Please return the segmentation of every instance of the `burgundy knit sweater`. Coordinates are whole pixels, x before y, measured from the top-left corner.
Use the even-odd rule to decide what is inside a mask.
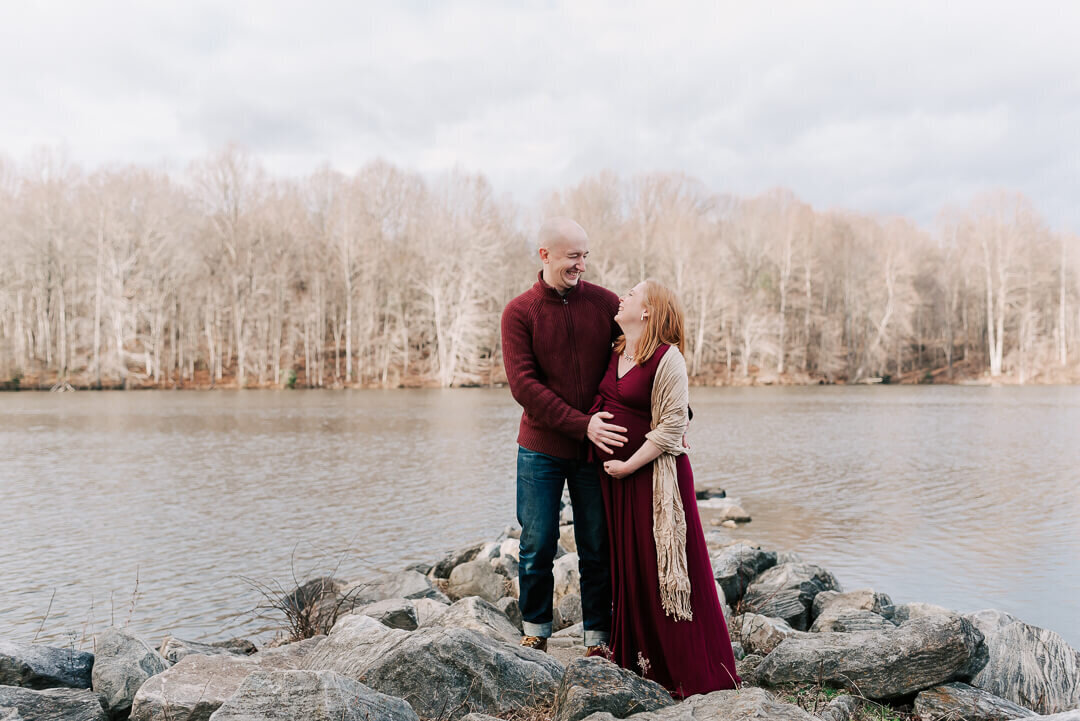
[[[504,310],[501,323],[503,359],[512,395],[524,409],[517,441],[523,448],[564,459],[583,459],[587,448],[584,442],[590,417],[588,412],[610,360],[612,342],[621,332],[614,320],[619,300],[613,292],[581,280],[563,296],[545,282],[541,272],[535,285],[509,302]]]

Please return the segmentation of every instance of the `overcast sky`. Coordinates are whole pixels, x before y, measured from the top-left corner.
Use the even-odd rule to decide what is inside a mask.
[[[20,164],[39,146],[63,145],[71,159],[88,167],[118,163],[162,164],[177,170],[232,141],[244,147],[277,175],[303,175],[324,162],[348,173],[377,157],[430,174],[457,166],[486,174],[497,189],[526,204],[604,168],[624,174],[675,169],[699,178],[716,190],[745,195],[784,185],[817,207],[904,214],[929,227],[944,204],[966,204],[979,189],[1002,187],[1026,192],[1054,228],[1080,231],[1080,2],[860,2],[546,3],[409,2],[357,3],[187,2],[5,2],[0,13],[0,153]]]

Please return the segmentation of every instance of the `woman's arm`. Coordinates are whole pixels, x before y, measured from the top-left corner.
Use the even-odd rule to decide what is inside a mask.
[[[617,479],[627,477],[646,465],[652,462],[661,455],[662,450],[650,440],[646,439],[639,449],[626,461],[608,460],[602,466],[607,474]]]

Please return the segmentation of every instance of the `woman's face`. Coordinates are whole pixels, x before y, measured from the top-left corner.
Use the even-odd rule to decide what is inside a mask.
[[[616,322],[625,329],[627,325],[640,324],[644,322],[641,314],[645,313],[646,317],[648,312],[645,307],[646,282],[642,281],[620,297],[619,310],[615,317]]]

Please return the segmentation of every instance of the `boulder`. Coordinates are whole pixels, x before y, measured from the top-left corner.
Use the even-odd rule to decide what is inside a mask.
[[[916,619],[896,628],[877,631],[808,634],[784,640],[755,670],[757,680],[767,686],[801,681],[854,689],[867,698],[882,699],[900,697],[950,681],[969,677],[973,669],[986,662],[982,634],[961,616],[953,615]]]
[[[314,659],[309,667],[337,671],[386,694],[408,699],[420,717],[454,719],[474,711],[499,714],[526,706],[533,706],[552,701],[563,673],[562,665],[545,653],[498,641],[476,631],[460,628],[423,628],[411,633],[388,629],[365,617],[346,617],[332,631],[326,642],[329,652]],[[382,631],[359,627],[364,621],[380,626]]]
[[[119,627],[111,627],[95,636],[95,661],[91,673],[93,690],[101,696],[107,712],[114,717],[126,715],[131,707],[137,691],[150,678],[165,671],[171,665],[147,643]]]
[[[971,685],[1043,714],[1052,714],[1080,708],[1080,655],[1057,633],[1021,622],[1013,622],[992,631],[987,636],[988,662],[971,681]]]
[[[832,632],[847,633],[861,631],[868,631],[895,628],[896,625],[889,620],[878,614],[867,610],[854,610],[842,608],[838,608],[834,606],[828,608],[814,621],[809,630],[813,632]]]
[[[91,671],[94,661],[94,654],[70,649],[6,641],[0,641],[0,685],[19,686],[34,689],[61,687],[88,689],[92,686]]]
[[[752,613],[747,613],[736,616],[730,628],[732,636],[741,643],[746,652],[759,655],[764,657],[770,653],[786,639],[801,636],[804,632],[797,631],[782,619],[772,618]]]
[[[150,679],[137,691],[131,711],[131,721],[205,721],[235,692],[249,675],[258,670],[284,670],[297,668],[323,641],[323,636],[266,650],[250,656],[223,655],[207,656],[194,654],[187,656],[166,671]]]
[[[441,560],[437,562],[429,572],[428,575],[434,578],[448,579],[453,568],[461,564],[474,560],[485,544],[484,542],[478,542],[457,549],[446,554]]]
[[[508,538],[502,542],[499,549],[499,558],[511,558],[516,561],[520,561],[520,541],[516,538]]]
[[[418,721],[417,715],[406,701],[379,693],[352,679],[330,671],[272,670],[257,670],[247,676],[235,692],[209,718],[213,721],[291,721],[296,718],[311,721]]]
[[[897,604],[894,608],[892,619],[896,624],[901,624],[911,619],[945,615],[946,616],[956,615],[956,611],[940,606],[928,603],[912,602],[914,603]]]
[[[444,612],[449,608],[449,603],[445,603],[429,599],[421,599],[411,599],[417,616],[418,627],[423,625]]]
[[[983,633],[984,637],[988,637],[993,633],[1005,626],[1020,620],[1020,619],[1006,612],[994,609],[985,609],[976,612],[965,614],[965,617]]]
[[[352,582],[342,590],[342,594],[350,600],[350,607],[362,606],[378,601],[396,598],[404,598],[409,599],[426,598],[449,604],[449,600],[445,595],[434,587],[428,577],[415,571],[408,570],[385,574]]]
[[[7,721],[107,721],[108,717],[97,694],[89,689],[57,688],[42,690],[3,685],[0,688],[0,719]]]
[[[172,636],[167,636],[157,651],[171,664],[175,664],[183,658],[191,654],[206,655],[229,655],[246,656],[251,654],[240,646],[227,646],[201,643],[179,639]]]
[[[492,604],[506,595],[506,588],[505,577],[495,572],[488,560],[478,559],[456,566],[450,574],[448,592],[451,597],[459,599],[471,596],[478,596]]]
[[[805,631],[809,626],[813,601],[818,593],[828,590],[842,590],[836,578],[824,568],[813,564],[785,563],[770,568],[759,575],[748,587],[743,597],[743,609],[763,615],[783,619],[796,629]]]
[[[760,688],[745,687],[739,690],[716,691],[708,694],[693,696],[680,703],[656,711],[639,713],[633,716],[634,721],[747,721],[753,719],[766,719],[770,721],[818,721],[815,717],[796,705],[780,702],[765,690]],[[589,721],[613,721],[616,717],[609,713],[599,712],[585,718]]]
[[[489,561],[489,562],[494,571],[505,578],[514,579],[518,578],[519,568],[519,563],[517,559],[509,556],[500,556]]]
[[[523,619],[519,604],[518,599],[508,596],[499,600],[495,605],[500,611],[504,613],[519,632],[523,634]]]
[[[581,598],[578,593],[569,593],[561,597],[556,608],[558,612],[559,620],[558,629],[564,628],[583,621],[583,615]]]
[[[553,565],[554,585],[553,594],[554,602],[556,606],[563,596],[573,593],[580,593],[579,557],[577,553],[568,553],[555,561]]]
[[[568,665],[561,681],[556,698],[553,714],[554,721],[578,721],[595,712],[606,712],[619,719],[645,711],[654,711],[674,704],[672,697],[662,685],[642,678],[630,670],[620,668],[606,659],[594,657],[577,659]]]
[[[886,618],[890,618],[895,611],[895,607],[890,597],[886,594],[876,592],[871,589],[859,589],[854,591],[842,592],[830,590],[819,593],[815,598],[812,607],[812,618],[816,620],[827,608],[837,613],[843,610],[859,611],[863,610],[872,612]]]
[[[493,639],[512,644],[520,643],[521,632],[500,609],[480,597],[470,596],[454,603],[442,614],[433,619],[425,628],[468,628],[479,632]]]
[[[715,498],[726,498],[726,491],[722,488],[715,486],[706,486],[702,487],[695,487],[695,493],[696,499],[699,501]]]
[[[409,631],[414,630],[419,626],[416,606],[412,600],[400,598],[374,602],[353,610],[352,614],[368,616],[391,628],[396,628]]]
[[[760,574],[776,564],[776,553],[745,543],[739,542],[724,547],[712,554],[711,561],[715,579],[722,589],[727,603],[737,604],[752,581]]]
[[[732,645],[733,654],[736,661],[742,660],[746,656],[746,652],[744,648],[740,642],[734,641]]]
[[[1006,721],[1019,718],[1036,716],[1035,713],[1012,702],[963,683],[953,682],[922,691],[916,697],[914,704],[915,714],[920,721],[937,721],[941,719],[963,719],[967,721]]]

